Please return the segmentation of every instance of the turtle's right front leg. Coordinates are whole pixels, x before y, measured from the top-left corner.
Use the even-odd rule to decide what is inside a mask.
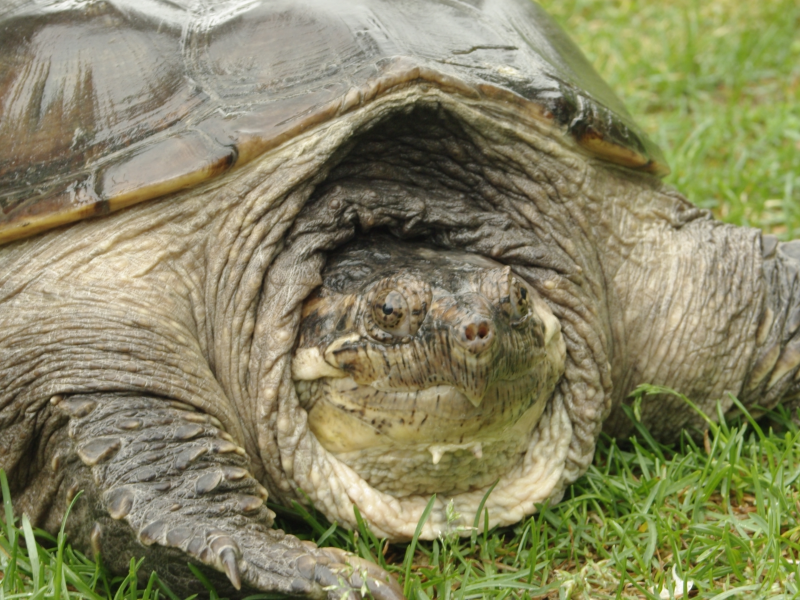
[[[140,396],[91,394],[54,398],[54,403],[70,417],[68,432],[76,460],[70,461],[75,477],[67,498],[82,488],[86,498],[80,500],[68,522],[69,529],[116,571],[126,571],[132,557],[145,557],[144,572],[157,571],[162,579],[184,592],[202,592],[187,566],[188,562],[222,571],[236,590],[244,587],[291,596],[323,598],[357,597],[367,588],[377,599],[403,598],[398,586],[388,574],[373,564],[334,548],[320,548],[271,528],[273,514],[265,507],[266,491],[249,473],[247,456],[221,428],[219,421],[176,402]],[[226,580],[211,573],[213,583],[226,587]]]

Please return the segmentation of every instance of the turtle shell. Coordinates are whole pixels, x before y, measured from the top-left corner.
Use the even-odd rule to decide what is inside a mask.
[[[559,26],[530,0],[262,0],[225,2],[146,0],[47,3],[24,0],[0,9],[0,244],[71,222],[113,211],[195,185],[243,165],[306,130],[354,110],[400,87],[421,86],[478,101],[507,103],[528,116],[555,126],[555,131],[572,138],[591,156],[661,176],[669,172],[661,152],[635,124],[621,103]]]

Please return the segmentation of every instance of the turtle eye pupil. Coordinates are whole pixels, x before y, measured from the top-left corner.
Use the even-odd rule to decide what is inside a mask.
[[[376,298],[372,310],[372,317],[376,325],[383,331],[394,336],[402,336],[408,334],[409,324],[408,325],[409,317],[408,304],[406,299],[400,291],[390,289]]]

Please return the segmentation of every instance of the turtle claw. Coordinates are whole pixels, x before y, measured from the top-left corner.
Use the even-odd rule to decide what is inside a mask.
[[[377,565],[344,551],[334,548],[319,548],[310,543],[302,542],[277,530],[266,530],[240,529],[233,534],[234,541],[241,550],[237,553],[231,544],[226,543],[213,566],[224,571],[236,590],[249,589],[269,592],[274,591],[291,595],[313,598],[326,597],[330,600],[360,600],[364,598],[374,598],[378,600],[404,600],[402,590],[390,574]],[[221,534],[217,539],[227,540]]]
[[[341,576],[346,576],[347,582],[354,591],[368,591],[370,596],[378,600],[405,600],[403,590],[392,576],[376,564],[344,551],[336,548],[323,548],[322,551],[336,563],[328,566],[329,570]]]
[[[395,579],[378,566],[370,562],[354,556],[348,558],[348,564],[355,569],[350,579],[352,587],[361,589],[365,584],[371,596],[377,600],[405,600],[404,592]]]
[[[241,577],[238,565],[238,560],[235,551],[229,547],[225,547],[220,554],[220,560],[222,564],[224,571],[231,583],[237,591],[241,589]]]

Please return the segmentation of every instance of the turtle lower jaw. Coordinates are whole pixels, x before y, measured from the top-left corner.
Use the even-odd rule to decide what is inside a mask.
[[[458,387],[442,384],[420,389],[387,389],[377,384],[360,384],[350,377],[330,377],[294,382],[302,406],[307,411],[309,427],[326,450],[336,454],[356,452],[370,448],[381,448],[437,445],[443,448],[474,444],[504,436],[533,405],[544,402],[550,395],[561,371],[544,368],[540,366],[513,379],[493,382],[481,397],[472,399]]]
[[[301,405],[307,411],[309,427],[323,447],[334,454],[357,452],[371,448],[413,443],[447,442],[440,436],[464,423],[465,417],[475,412],[477,406],[453,386],[441,385],[421,390],[407,391],[379,389],[370,385],[360,385],[349,377],[339,378],[322,378],[311,381],[294,381]]]
[[[479,390],[477,394],[471,390],[460,389],[454,386],[445,384],[422,389],[399,390],[385,387],[377,382],[370,385],[377,392],[385,395],[385,400],[381,403],[387,410],[405,404],[405,406],[418,406],[421,410],[446,417],[450,414],[462,415],[469,409],[464,402],[471,404],[474,409],[480,409],[485,397],[485,390]]]
[[[316,402],[307,409],[309,426],[320,444],[336,459],[349,467],[372,487],[397,498],[420,494],[443,493],[448,494],[461,493],[489,486],[500,476],[516,466],[530,444],[531,437],[551,395],[552,380],[512,403],[503,401],[520,381],[510,381],[492,386],[478,409],[456,388],[441,385],[418,392],[380,393],[381,416],[372,419],[367,409],[334,404],[329,398],[330,389],[318,396]],[[299,388],[315,385],[324,387],[332,383],[352,400],[356,391],[374,396],[375,390],[366,390],[348,378],[302,383]],[[423,405],[428,405],[432,410],[423,413]],[[496,411],[484,410],[493,404]],[[438,399],[439,414],[434,414]],[[524,382],[530,387],[531,378]]]

